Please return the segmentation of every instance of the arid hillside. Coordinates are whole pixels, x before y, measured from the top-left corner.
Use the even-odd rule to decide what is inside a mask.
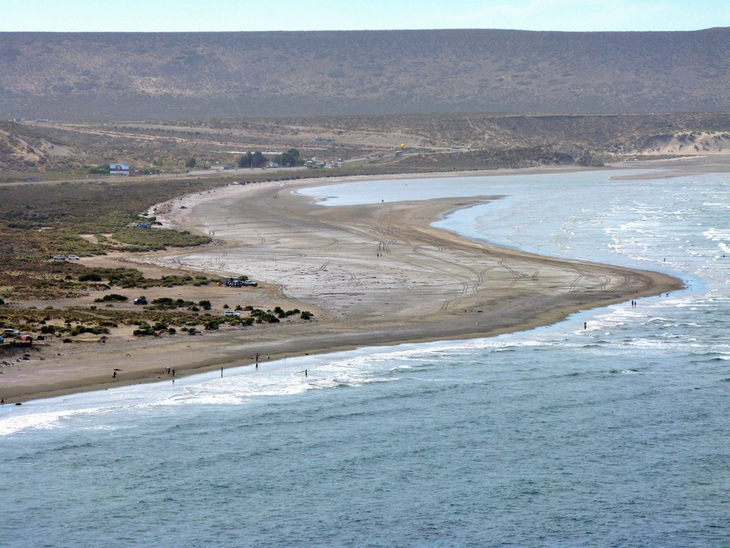
[[[133,163],[134,169],[165,172],[186,171],[185,162],[194,156],[199,168],[233,165],[246,151],[261,151],[272,157],[294,147],[304,158],[343,162],[342,169],[387,169],[393,172],[456,169],[488,169],[496,167],[522,167],[545,163],[586,162],[590,164],[633,158],[727,154],[730,149],[730,113],[697,113],[610,115],[568,115],[538,116],[471,113],[467,114],[407,114],[395,115],[256,118],[154,122],[0,122],[0,180],[27,179],[28,173],[104,173],[98,167],[116,161]]]
[[[730,111],[730,29],[721,28],[692,32],[651,32],[577,33],[477,30],[224,33],[0,33],[0,111],[5,118],[72,120],[144,120],[399,113],[512,112],[586,114],[709,111]]]
[[[68,145],[61,141],[55,140],[29,127],[6,122],[0,122],[0,170],[25,172],[26,171],[43,171],[47,168],[59,170],[71,165],[80,158],[80,151],[74,147]]]

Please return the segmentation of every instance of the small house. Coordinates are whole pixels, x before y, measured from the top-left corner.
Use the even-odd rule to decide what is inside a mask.
[[[129,176],[130,172],[129,163],[109,163],[110,175],[118,175]]]

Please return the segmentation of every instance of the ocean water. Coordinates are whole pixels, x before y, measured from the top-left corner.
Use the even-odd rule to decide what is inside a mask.
[[[433,196],[503,194],[508,198],[454,213],[438,225],[477,238],[542,253],[661,270],[684,278],[689,289],[576,315],[555,326],[493,338],[366,349],[264,364],[258,371],[248,368],[182,379],[174,385],[144,385],[0,408],[0,547],[120,546],[161,547],[316,546],[693,547],[730,546],[730,283],[730,174],[638,181],[612,181],[609,172],[363,183],[314,190],[330,197],[325,204],[376,202]]]

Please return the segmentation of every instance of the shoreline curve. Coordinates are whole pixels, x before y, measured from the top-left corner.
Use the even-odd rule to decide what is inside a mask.
[[[137,341],[122,354],[112,345],[87,356],[59,376],[39,374],[4,393],[7,401],[37,399],[160,380],[159,369],[172,363],[181,376],[254,363],[252,357],[257,352],[271,360],[376,346],[488,337],[554,324],[575,313],[684,288],[682,280],[657,272],[548,257],[483,243],[430,225],[450,212],[500,197],[449,198],[357,206],[322,207],[294,191],[305,186],[322,186],[322,180],[286,183],[275,182],[225,188],[205,194],[173,199],[164,220],[166,225],[213,234],[219,243],[199,249],[157,253],[139,257],[122,257],[123,261],[141,262],[166,269],[228,273],[244,272],[261,281],[269,301],[293,303],[315,310],[316,321],[254,329],[226,330],[184,340]],[[124,379],[109,379],[108,368],[121,365],[125,368]]]

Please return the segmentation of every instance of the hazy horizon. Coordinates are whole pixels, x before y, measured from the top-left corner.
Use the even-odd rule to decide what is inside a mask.
[[[62,3],[31,0],[4,7],[0,32],[185,32],[403,30],[453,29],[489,29],[580,32],[665,31],[691,31],[730,26],[730,4],[721,0],[707,0],[701,9],[680,0],[619,0],[609,3],[592,0],[464,0],[456,5],[445,0],[388,2],[381,0],[348,4],[345,10],[340,3],[329,0],[270,0],[263,10],[260,3],[251,1],[219,0],[213,3],[186,2],[162,0],[152,3],[141,0],[128,0],[121,11],[118,4],[110,1],[69,0]]]

